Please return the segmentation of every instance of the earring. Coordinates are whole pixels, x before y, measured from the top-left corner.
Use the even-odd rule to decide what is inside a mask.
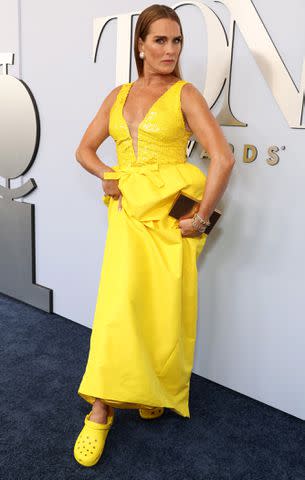
[[[140,58],[143,59],[144,59],[144,53],[142,50],[139,55]]]

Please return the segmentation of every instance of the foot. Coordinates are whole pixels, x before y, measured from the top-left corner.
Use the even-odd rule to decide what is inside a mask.
[[[107,436],[112,425],[114,416],[114,409],[109,406],[109,412],[108,423],[104,424],[97,422],[92,422],[90,416],[91,412],[86,415],[83,428],[80,433],[74,445],[74,456],[77,462],[83,466],[90,467],[96,464],[99,460],[103,452]]]

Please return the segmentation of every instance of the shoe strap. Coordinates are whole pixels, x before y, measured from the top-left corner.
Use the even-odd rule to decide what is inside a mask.
[[[97,430],[106,430],[111,428],[113,422],[114,412],[112,411],[113,412],[110,411],[107,418],[107,423],[101,423],[95,422],[90,420],[90,416],[92,412],[86,415],[85,420],[85,425],[86,425],[92,429]]]

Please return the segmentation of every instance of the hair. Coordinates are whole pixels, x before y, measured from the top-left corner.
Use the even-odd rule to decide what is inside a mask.
[[[150,26],[153,22],[162,18],[167,18],[173,20],[177,22],[180,28],[182,38],[181,43],[181,48],[180,55],[182,50],[184,37],[180,20],[174,9],[166,5],[153,4],[142,11],[139,16],[136,25],[134,39],[134,52],[135,60],[139,77],[143,76],[143,59],[139,58],[138,45],[138,41],[140,37],[144,42],[146,37],[149,33]],[[181,79],[182,78],[181,73],[179,58],[172,73],[177,77]]]

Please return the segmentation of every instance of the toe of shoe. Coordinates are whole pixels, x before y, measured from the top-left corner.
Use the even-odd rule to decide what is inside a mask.
[[[86,448],[86,444],[82,451],[77,449],[79,448],[75,447],[74,450],[74,457],[77,462],[82,465],[87,467],[95,465],[99,460],[102,454],[104,449],[104,445],[100,446],[99,450],[94,452],[91,450]]]
[[[86,426],[80,434],[76,441],[74,448],[74,457],[78,463],[84,466],[92,466],[96,464],[99,460],[104,450],[106,440],[108,432],[108,430],[98,432],[93,432],[89,430]]]

